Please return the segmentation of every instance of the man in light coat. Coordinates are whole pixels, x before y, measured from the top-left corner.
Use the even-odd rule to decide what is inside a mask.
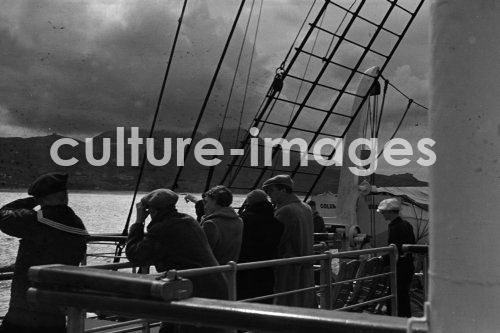
[[[303,203],[293,192],[293,180],[287,175],[279,175],[265,181],[263,185],[263,189],[269,196],[276,209],[275,216],[283,225],[284,229],[278,248],[278,258],[288,258],[302,256],[313,255],[313,219],[312,212],[309,206]],[[275,271],[275,293],[277,293],[314,286],[314,280],[313,267],[312,263],[278,266]],[[305,307],[316,307],[315,296],[313,291],[308,291],[289,295],[281,296],[275,298],[275,304],[282,305]]]
[[[231,192],[224,186],[219,185],[212,188],[204,193],[204,208],[205,214],[202,218],[201,222],[201,226],[206,235],[211,248],[217,261],[222,265],[230,261],[237,261],[239,257],[241,247],[243,230],[243,221],[231,206],[233,197]]]

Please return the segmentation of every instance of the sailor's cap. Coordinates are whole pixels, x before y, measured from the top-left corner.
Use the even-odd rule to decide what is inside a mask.
[[[147,207],[155,208],[160,210],[165,208],[169,206],[173,206],[177,203],[178,199],[178,195],[174,191],[167,189],[158,189],[149,193],[141,199],[141,203]]]
[[[278,175],[269,179],[264,182],[262,187],[265,189],[267,187],[274,185],[282,185],[287,187],[293,190],[294,183],[290,176],[288,175]]]
[[[401,207],[401,201],[397,198],[390,198],[384,200],[379,203],[377,210],[377,212],[388,211],[399,211]]]
[[[31,185],[28,190],[28,194],[35,197],[42,197],[58,192],[67,190],[67,184],[68,174],[56,172],[52,172],[39,176]]]

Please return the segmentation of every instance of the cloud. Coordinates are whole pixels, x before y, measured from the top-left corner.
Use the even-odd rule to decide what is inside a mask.
[[[93,0],[73,2],[63,2],[52,0],[9,0],[0,4],[0,45],[2,60],[0,67],[0,103],[4,108],[4,132],[12,133],[23,127],[30,133],[54,132],[79,136],[108,130],[118,126],[139,126],[148,129],[152,119],[182,3],[156,0],[140,1]],[[195,1],[188,4],[169,78],[157,128],[192,129],[206,93],[239,4],[234,2],[216,1]],[[310,6],[309,2],[289,0],[263,2],[263,11],[243,123],[244,128],[248,126],[272,80],[274,70],[284,58]],[[202,131],[220,127],[250,5],[248,0],[201,124]],[[422,97],[426,96],[424,61],[403,52],[407,57],[402,60],[398,53],[395,62],[399,65],[388,71],[388,75],[410,92]],[[227,125],[234,128],[239,122],[243,91],[252,47],[257,9],[261,2],[256,2],[230,108]],[[422,46],[422,32],[427,27],[424,19],[408,39],[410,48]],[[330,83],[341,85],[345,75],[339,70],[326,73]],[[339,60],[350,60],[358,51],[352,46],[339,51]],[[318,107],[327,106],[332,96],[322,92],[313,98]],[[319,52],[325,52],[329,44],[326,35],[320,34],[318,41]],[[290,92],[284,91],[283,96],[293,100],[297,83],[286,82]],[[334,19],[324,25],[333,30],[342,17],[334,13]],[[315,127],[321,118],[306,116],[306,126]],[[360,26],[353,31],[353,38],[367,35]],[[290,108],[275,115],[290,117]],[[306,59],[300,58],[298,64],[305,67]],[[342,1],[344,6],[349,6],[353,1]],[[349,102],[344,104],[345,110],[350,110]],[[310,68],[317,71],[318,63]],[[318,11],[320,5],[316,5],[313,13]]]
[[[9,125],[20,127],[25,126],[41,131],[54,131],[65,134],[98,132],[119,126],[134,126],[149,127],[155,107],[178,19],[180,8],[162,1],[72,2],[62,4],[57,1],[8,2],[3,4],[2,16],[9,18],[1,25],[0,36],[2,50],[10,50],[3,54],[4,61],[0,68],[3,79],[1,84],[3,93],[0,101],[8,111],[6,118]],[[168,82],[160,123],[165,128],[177,128],[192,127],[213,74],[228,32],[228,23],[210,17],[206,2],[198,2],[188,7]],[[208,110],[218,121],[235,64],[236,48],[232,46],[224,64]],[[242,38],[242,30],[238,29],[234,37],[233,46]],[[261,66],[263,61],[257,58],[253,66]],[[241,87],[243,77],[239,76],[239,83]],[[261,73],[262,69],[256,67],[256,72]]]

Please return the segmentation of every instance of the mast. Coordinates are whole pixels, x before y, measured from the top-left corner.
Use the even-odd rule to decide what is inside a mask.
[[[500,97],[498,91],[500,72],[498,57],[500,53],[500,20],[500,7],[496,1],[434,0],[431,7],[431,67],[431,136],[436,141],[435,150],[438,159],[431,172],[430,243],[430,327],[432,332],[498,332],[500,325],[500,258],[498,254],[498,238],[500,227]]]

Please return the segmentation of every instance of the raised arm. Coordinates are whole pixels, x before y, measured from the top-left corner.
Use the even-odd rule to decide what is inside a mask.
[[[0,209],[0,230],[5,233],[11,236],[21,238],[28,238],[32,235],[37,222],[36,212],[32,209],[38,205],[38,203],[34,197],[27,197],[29,198],[19,199],[7,204]]]

